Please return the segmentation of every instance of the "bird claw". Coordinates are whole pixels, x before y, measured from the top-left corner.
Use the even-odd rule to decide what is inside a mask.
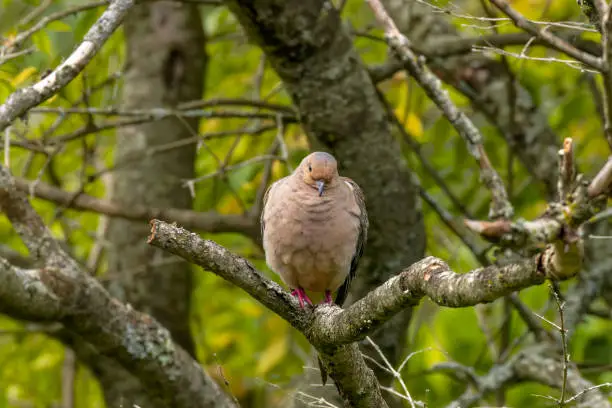
[[[292,296],[297,296],[300,304],[300,308],[304,308],[304,302],[305,302],[312,306],[313,304],[312,302],[306,294],[303,288],[294,289],[291,293]]]
[[[331,297],[331,292],[328,290],[326,290],[325,293],[325,299],[324,303],[331,305],[333,302],[332,295]]]

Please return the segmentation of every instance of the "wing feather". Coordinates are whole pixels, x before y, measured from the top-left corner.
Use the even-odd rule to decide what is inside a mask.
[[[270,196],[273,192],[287,177],[284,177],[270,184],[265,191],[264,196],[262,202],[262,208],[260,216],[260,222],[261,236],[263,240],[263,237],[265,228],[265,224],[264,219],[268,200]]]
[[[368,217],[365,202],[365,197],[362,190],[354,181],[347,177],[341,177],[351,188],[360,211],[359,218],[360,223],[359,228],[359,233],[355,250],[355,253],[352,259],[349,273],[343,284],[339,289],[336,296],[335,303],[342,306],[348,295],[351,283],[355,276],[360,259],[362,256],[366,244],[369,225]]]

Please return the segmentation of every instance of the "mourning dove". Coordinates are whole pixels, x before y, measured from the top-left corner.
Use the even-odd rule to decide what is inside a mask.
[[[275,182],[269,187],[264,196],[261,224],[266,263],[292,291],[292,295],[297,296],[303,309],[305,303],[313,304],[305,291],[325,293],[325,303],[332,303],[331,293],[338,290],[335,302],[341,307],[347,296],[351,281],[354,276],[367,239],[368,221],[363,193],[355,182],[338,174],[337,163],[331,153],[315,152],[305,157],[293,173]]]

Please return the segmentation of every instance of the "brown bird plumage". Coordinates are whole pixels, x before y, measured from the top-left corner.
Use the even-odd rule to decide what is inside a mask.
[[[305,291],[323,292],[328,303],[332,302],[331,293],[338,290],[335,303],[342,306],[346,298],[367,239],[368,221],[363,193],[357,184],[349,178],[339,176],[335,158],[326,152],[314,152],[304,158],[292,174],[273,183],[265,193],[261,219],[263,245],[268,266],[276,272],[299,300],[302,308],[305,302],[312,304]]]

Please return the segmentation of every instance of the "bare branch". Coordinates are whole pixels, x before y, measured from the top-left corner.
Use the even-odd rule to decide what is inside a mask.
[[[399,31],[379,0],[367,0],[374,13],[385,31],[386,38],[393,51],[398,55],[408,71],[421,85],[429,97],[441,110],[466,143],[470,154],[475,158],[479,165],[481,173],[481,178],[485,185],[491,192],[492,198],[489,216],[494,219],[499,218],[507,219],[512,217],[513,209],[509,201],[503,182],[492,166],[482,144],[482,136],[470,119],[453,104],[448,94],[442,87],[441,82],[426,66],[423,60],[419,59],[413,52],[409,40]]]
[[[103,6],[109,3],[107,0],[102,0],[100,1],[95,1],[87,4],[70,7],[64,10],[51,14],[40,19],[37,23],[27,30],[19,33],[5,44],[4,47],[8,49],[12,49],[20,46],[20,45],[34,34],[46,27],[50,23],[78,13]],[[27,20],[31,20],[32,17],[28,16]]]
[[[134,5],[134,0],[114,0],[87,33],[81,43],[71,55],[51,73],[40,81],[29,87],[15,91],[0,107],[0,132],[8,126],[16,119],[33,107],[43,102],[52,96],[69,83],[80,73],[91,60],[120,24],[130,8]]]
[[[77,263],[64,252],[29,203],[24,193],[17,189],[12,177],[6,168],[0,165],[0,208],[7,216],[34,257],[44,260],[44,267],[40,269],[19,269],[0,258],[0,307],[2,312],[32,320],[57,321],[92,345],[102,354],[115,360],[140,379],[153,397],[159,399],[162,405],[180,408],[201,408],[236,407],[233,403],[181,347],[174,344],[167,329],[152,318],[135,310],[111,297],[99,282],[82,270]]]
[[[577,247],[559,251],[558,246],[550,246],[547,250],[531,259],[504,267],[492,266],[478,269],[465,274],[456,274],[442,261],[433,257],[426,258],[412,265],[380,286],[346,309],[323,307],[324,313],[316,314],[317,330],[309,329],[309,337],[313,339],[315,345],[337,345],[350,343],[362,339],[403,308],[417,304],[423,296],[427,296],[433,301],[441,305],[451,307],[465,307],[488,302],[517,290],[542,283],[547,279],[569,279],[577,273],[581,265]],[[193,262],[235,284],[300,330],[304,331],[311,326],[305,314],[294,310],[298,305],[297,301],[278,285],[268,280],[249,263],[209,240],[203,240],[196,234],[158,220],[153,220],[149,243]]]
[[[509,5],[507,1],[503,0],[490,0],[493,4],[505,14],[510,17],[516,26],[545,41],[553,48],[601,72],[605,72],[605,67],[601,58],[596,57],[588,53],[579,50],[562,39],[550,32],[547,27],[541,28],[527,19]]]
[[[612,150],[612,62],[612,8],[603,0],[594,0],[597,12],[601,17],[600,24],[602,36],[602,44],[603,54],[602,61],[603,69],[602,73],[604,90],[603,90],[604,114],[603,118],[604,126],[604,132],[610,148]]]
[[[148,207],[144,205],[134,205],[126,207],[111,201],[97,198],[81,192],[71,193],[39,181],[35,182],[15,177],[15,184],[21,191],[32,194],[35,196],[73,209],[91,211],[109,216],[135,220],[147,221],[153,218],[158,218],[182,224],[196,230],[210,232],[239,232],[257,241],[260,235],[257,217],[246,215],[222,215],[212,211],[204,212],[182,209]]]

